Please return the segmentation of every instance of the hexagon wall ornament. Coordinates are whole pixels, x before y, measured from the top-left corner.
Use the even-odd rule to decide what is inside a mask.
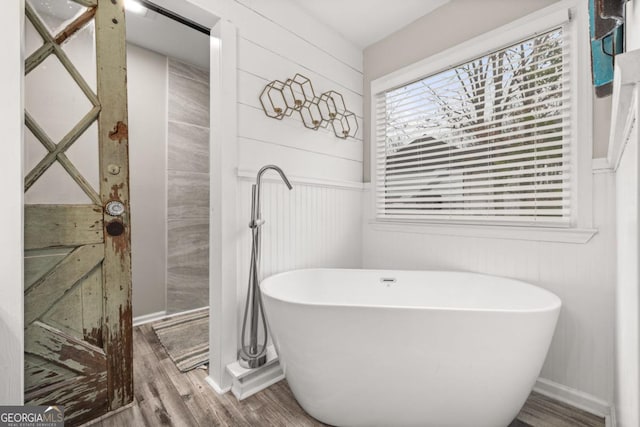
[[[333,90],[324,93],[323,96],[327,96],[332,100],[336,110],[336,118],[345,114],[347,110],[343,97],[341,94]]]
[[[349,124],[346,120],[344,116],[340,116],[340,117],[335,119],[331,121],[331,123],[335,136],[342,139],[346,139],[350,134],[350,130]]]
[[[318,100],[318,104],[321,114],[323,122],[323,127],[326,127],[332,120],[336,118],[337,114],[337,108],[335,104],[334,99],[327,93],[323,93]]]
[[[342,119],[343,123],[345,121],[349,128],[349,131],[348,136],[354,138],[355,138],[359,128],[357,119],[356,114],[350,111],[346,111]]]
[[[305,102],[299,111],[302,120],[305,127],[310,129],[317,130],[323,122],[321,113],[317,101],[320,98],[316,98],[310,101],[305,101]]]
[[[308,78],[298,73],[294,76],[293,80],[299,87],[305,100],[309,102],[313,102],[316,98],[315,92],[311,82]]]
[[[315,92],[309,79],[300,74],[296,74],[293,79],[287,79],[285,83],[285,87],[283,92],[286,104],[293,111],[300,111],[300,110],[306,102],[313,102],[315,98]]]
[[[275,80],[266,85],[259,98],[264,112],[269,117],[281,120],[286,115],[291,115],[283,91],[285,87],[285,83],[278,80]]]
[[[356,115],[347,109],[342,94],[332,90],[322,93],[319,97],[315,95],[315,91],[310,80],[302,74],[296,73],[293,78],[288,79],[284,82],[275,80],[266,85],[259,98],[266,116],[280,120],[286,116],[290,116],[295,110],[299,113],[304,126],[309,129],[316,130],[320,127],[326,128],[331,124],[334,134],[339,138],[355,137],[358,131],[358,124]]]
[[[283,96],[285,100],[287,107],[292,111],[297,111],[301,108],[305,101],[302,92],[301,88],[298,83],[295,82],[291,79],[287,79],[284,86],[283,91]]]

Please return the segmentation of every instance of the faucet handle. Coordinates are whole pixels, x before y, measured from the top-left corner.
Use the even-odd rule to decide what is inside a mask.
[[[249,228],[253,229],[258,228],[264,224],[265,222],[265,220],[261,219],[257,219],[249,222]]]

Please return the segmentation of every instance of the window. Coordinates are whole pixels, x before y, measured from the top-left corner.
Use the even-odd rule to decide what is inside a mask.
[[[572,53],[569,34],[565,24],[558,24],[487,53],[431,73],[425,77],[381,91],[372,91],[375,95],[373,116],[376,146],[374,155],[375,203],[376,218],[384,220],[500,223],[551,226],[569,226],[577,205],[573,194],[576,172],[573,139],[575,98],[571,82]]]

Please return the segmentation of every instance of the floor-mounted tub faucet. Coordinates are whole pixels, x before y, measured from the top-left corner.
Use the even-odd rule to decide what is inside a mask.
[[[266,347],[268,335],[265,317],[259,285],[259,275],[261,248],[261,227],[265,222],[261,217],[261,183],[263,174],[270,169],[276,171],[290,190],[292,186],[282,169],[274,165],[266,165],[260,169],[257,175],[256,183],[252,185],[252,199],[250,228],[252,233],[252,247],[247,296],[243,319],[241,338],[241,347],[239,351],[239,358],[241,366],[248,368],[256,368],[266,364]],[[264,336],[262,344],[258,344],[259,319],[261,320]],[[249,338],[249,344],[246,346],[246,329],[248,321],[250,321]]]

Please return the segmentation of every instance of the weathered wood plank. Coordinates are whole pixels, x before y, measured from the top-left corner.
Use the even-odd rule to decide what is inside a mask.
[[[70,290],[40,318],[42,322],[75,337],[79,339],[83,339],[82,298],[82,284],[83,280]]]
[[[81,29],[90,22],[93,18],[95,14],[96,8],[94,7],[89,8],[71,23],[67,26],[55,36],[54,41],[59,45],[63,44],[67,40]]]
[[[25,395],[25,404],[30,405],[63,405],[65,408],[65,426],[75,426],[92,419],[106,412],[107,402],[107,379],[106,372],[101,372],[93,375],[76,377],[51,386],[42,388],[32,393]]]
[[[49,361],[58,365],[63,366],[79,374],[88,375],[106,371],[106,357],[103,350],[84,341],[58,330],[41,322],[35,322],[27,328],[25,343],[25,352],[37,355]]]
[[[102,261],[104,254],[104,246],[100,244],[80,246],[32,285],[25,293],[25,325],[30,324],[39,318],[78,283],[83,277],[87,275]]]
[[[39,141],[43,144],[47,151],[51,152],[55,150],[55,144],[42,128],[29,113],[26,109],[24,114],[25,120],[25,124],[27,127]]]
[[[30,55],[25,61],[24,72],[27,75],[51,54],[54,50],[55,45],[47,27],[42,21],[29,2],[25,2],[25,14],[42,39],[44,43],[41,47]]]
[[[62,166],[69,174],[72,178],[81,188],[94,204],[100,205],[101,203],[100,197],[90,184],[82,175],[79,171],[68,158],[65,153],[60,153],[57,157],[58,161]]]
[[[100,194],[104,206],[110,201],[120,201],[125,207],[125,213],[117,218],[104,213],[105,258],[103,263],[104,303],[103,344],[107,355],[109,403],[111,411],[127,404],[133,400],[133,368],[131,289],[131,253],[129,187],[128,134],[126,66],[125,19],[123,0],[100,0],[95,19],[96,30],[97,92],[102,107],[98,120],[100,167]],[[108,234],[109,224],[113,225],[114,235]]]
[[[46,43],[41,46],[34,52],[28,57],[25,63],[25,76],[34,69],[46,59],[49,55],[53,53],[54,49],[54,43]]]
[[[102,299],[103,288],[102,283],[102,267],[98,266],[81,284],[82,300],[82,333],[86,341],[97,346],[102,347],[103,300]]]
[[[49,363],[47,360],[30,354],[25,354],[25,394],[29,394],[40,388],[49,386],[69,379],[78,376],[76,373],[64,367]]]
[[[72,250],[72,248],[46,248],[48,249],[31,250],[25,251],[24,262],[24,281],[25,289],[27,289],[68,255]]]
[[[25,229],[24,244],[26,250],[43,248],[97,244],[103,242],[103,226],[102,207],[94,205],[25,205]]]
[[[73,79],[78,85],[82,91],[92,104],[95,109],[99,109],[101,104],[97,95],[93,91],[80,72],[76,68],[70,60],[61,46],[54,44],[54,52],[62,64]],[[86,130],[86,128],[80,131],[80,134]]]
[[[67,293],[49,310],[42,317],[43,322],[86,341],[95,346],[102,347],[101,329],[102,325],[102,274],[101,267],[99,264],[71,290]]]

